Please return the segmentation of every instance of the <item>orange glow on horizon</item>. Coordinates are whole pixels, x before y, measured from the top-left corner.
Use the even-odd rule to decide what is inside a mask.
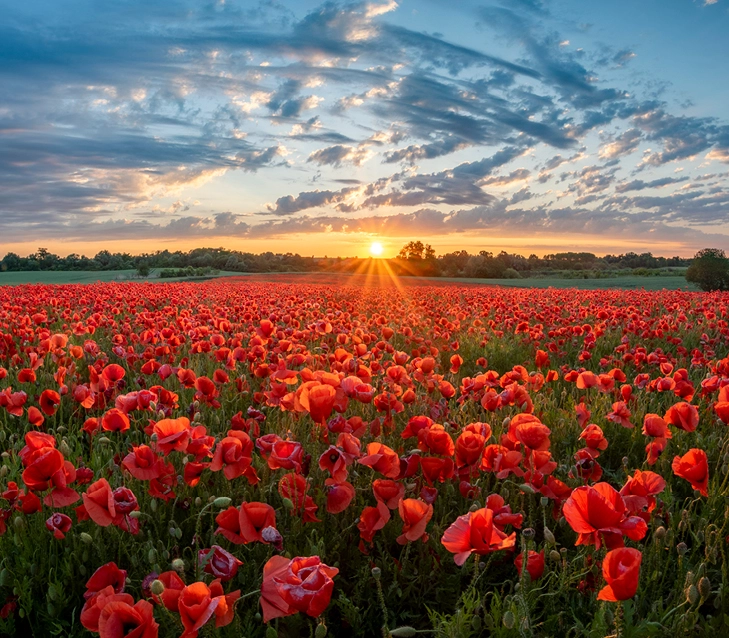
[[[40,246],[64,257],[72,253],[92,257],[102,250],[135,254],[155,252],[159,250],[186,251],[196,248],[223,248],[253,253],[295,253],[308,257],[374,257],[391,258],[396,256],[400,248],[412,239],[431,244],[438,254],[464,250],[475,255],[480,251],[520,253],[526,257],[533,253],[541,257],[546,254],[558,252],[591,252],[600,255],[631,252],[651,252],[655,255],[691,257],[703,246],[684,245],[678,242],[637,240],[630,241],[620,238],[599,238],[580,235],[562,236],[507,237],[487,236],[466,233],[436,236],[420,236],[414,228],[412,237],[381,237],[352,233],[326,233],[291,235],[283,237],[256,239],[221,237],[161,240],[151,239],[88,241],[35,240],[19,243],[0,243],[0,258],[9,251],[25,256],[35,252]],[[377,256],[372,249],[378,243],[383,252]]]

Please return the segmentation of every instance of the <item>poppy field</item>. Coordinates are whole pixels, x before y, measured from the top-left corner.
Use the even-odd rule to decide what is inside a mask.
[[[366,287],[274,280],[228,279],[198,283],[105,283],[82,285],[0,287],[0,635],[100,637],[291,636],[648,636],[729,634],[729,294],[676,291],[516,289],[451,284],[403,285],[381,281]]]

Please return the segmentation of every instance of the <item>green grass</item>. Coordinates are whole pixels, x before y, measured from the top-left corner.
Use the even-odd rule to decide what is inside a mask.
[[[200,277],[166,278],[162,279],[158,277],[159,269],[153,269],[149,277],[145,278],[138,277],[134,269],[126,270],[104,271],[38,271],[0,272],[0,285],[45,284],[73,284],[118,281],[137,281],[168,282],[192,280],[202,280],[217,277],[232,276],[241,274],[229,271],[222,271],[216,275],[207,275]]]
[[[452,277],[411,277],[403,278],[404,282],[416,284],[434,282],[447,282],[467,284],[493,285],[523,288],[546,288],[607,289],[611,288],[656,290],[667,289],[699,290],[696,286],[687,282],[683,276],[644,277],[640,276],[624,276],[609,278],[572,278],[479,279]],[[0,272],[0,285],[43,284],[72,284],[117,281],[138,281],[169,282],[191,280],[202,280],[219,277],[236,276],[275,277],[279,281],[281,276],[308,278],[312,276],[333,280],[351,277],[353,286],[356,279],[367,276],[335,273],[271,273],[263,274],[222,271],[216,275],[207,275],[203,277],[165,278],[161,280],[158,276],[159,269],[154,269],[148,278],[137,277],[135,269],[110,271],[46,271]]]

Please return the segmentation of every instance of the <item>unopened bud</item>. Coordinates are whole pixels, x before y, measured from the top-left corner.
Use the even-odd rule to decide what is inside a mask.
[[[659,541],[663,539],[666,535],[666,531],[665,527],[661,526],[660,526],[655,530],[654,534],[654,538]]]
[[[164,592],[165,588],[164,584],[158,579],[156,579],[151,583],[150,590],[154,595],[160,595]]]
[[[214,506],[220,508],[226,508],[231,504],[232,500],[231,498],[222,496],[224,497],[217,497],[213,502]]]
[[[295,507],[291,499],[285,497],[281,500],[283,504],[286,509],[291,510]]]
[[[509,629],[513,628],[515,623],[515,619],[514,614],[510,611],[506,611],[503,616],[502,620],[505,627]]]
[[[137,519],[141,517],[142,516],[142,512],[138,510],[136,510],[129,513],[130,518]]]
[[[390,631],[390,635],[396,637],[401,637],[408,638],[416,635],[417,631],[413,627],[407,626],[403,626],[394,629]]]
[[[183,572],[185,568],[185,564],[184,562],[181,558],[177,558],[172,561],[171,565],[174,570],[179,573],[179,572]]]
[[[698,590],[695,585],[690,585],[686,591],[686,595],[688,600],[692,605],[697,603],[700,599],[700,595]]]
[[[527,540],[531,540],[534,538],[535,534],[535,530],[532,528],[525,528],[522,532],[523,537]]]
[[[549,558],[554,562],[558,562],[562,559],[559,552],[555,550],[551,550],[549,554]]]
[[[702,598],[707,599],[711,592],[711,585],[709,579],[705,576],[699,580],[698,586],[698,590]]]
[[[549,506],[550,500],[548,497],[544,496],[543,495],[540,499],[540,505],[545,508]]]
[[[322,622],[317,625],[315,632],[315,638],[325,638],[328,632],[328,628],[324,622]]]
[[[677,544],[676,549],[679,555],[682,556],[686,554],[688,550],[686,543],[682,542],[681,542]]]
[[[79,536],[80,540],[86,544],[89,545],[94,542],[92,536],[85,532],[83,532],[79,534]]]
[[[372,568],[371,573],[374,579],[376,580],[380,580],[381,574],[381,570],[379,567],[376,567]]]
[[[549,528],[545,526],[543,532],[544,538],[547,543],[553,546],[556,542],[556,540],[553,533],[552,532]]]

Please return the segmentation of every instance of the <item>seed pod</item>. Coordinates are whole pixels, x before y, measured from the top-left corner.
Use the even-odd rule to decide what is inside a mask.
[[[540,499],[540,505],[545,508],[549,506],[550,500],[548,497],[544,496],[543,495]]]

